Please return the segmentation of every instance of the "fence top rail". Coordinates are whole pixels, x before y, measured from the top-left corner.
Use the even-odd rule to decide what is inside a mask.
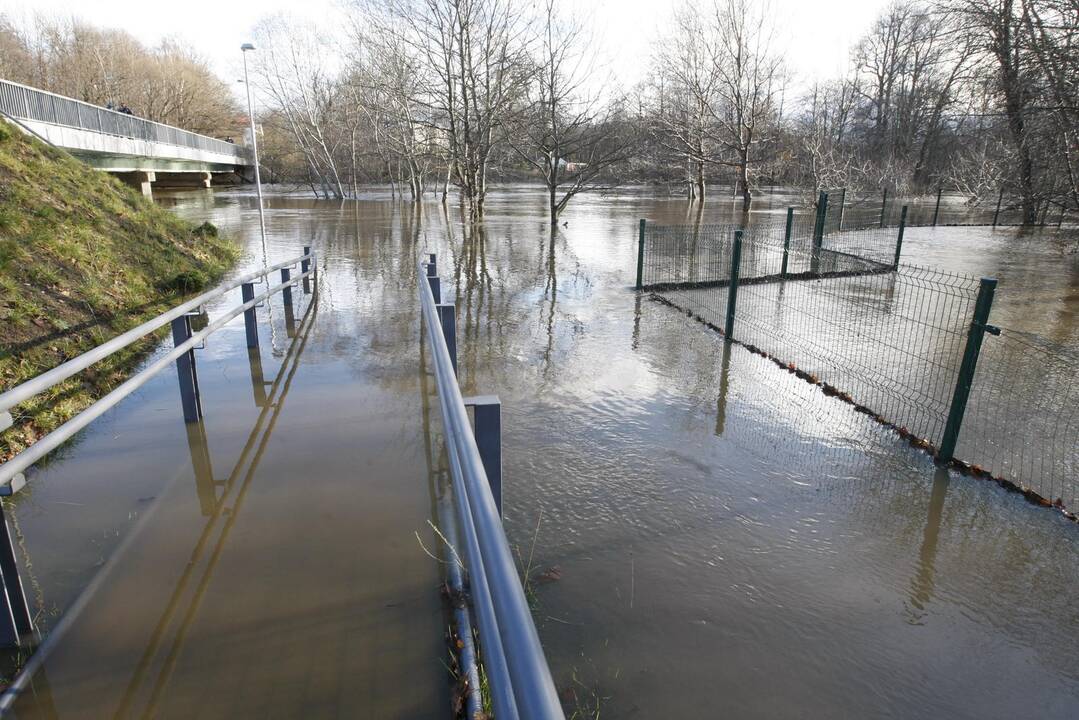
[[[35,396],[122,349],[175,319],[219,297],[245,283],[251,282],[281,268],[294,266],[306,259],[315,259],[313,252],[254,271],[232,280],[225,284],[197,296],[167,311],[56,367],[18,385],[0,394],[0,412],[6,411],[14,406]]]
[[[457,454],[461,477],[454,477],[454,481],[463,484],[471,516],[460,519],[473,525],[479,545],[482,572],[490,590],[490,600],[505,653],[512,690],[520,717],[526,720],[564,718],[561,706],[516,567],[485,472],[445,339],[439,329],[440,325],[433,293],[426,279],[427,261],[419,261],[418,268],[422,312],[432,344],[432,362],[444,420],[446,441]],[[480,594],[473,599],[477,602],[487,602]]]
[[[245,157],[247,152],[245,147],[216,138],[144,118],[124,113],[98,105],[12,81],[0,78],[0,86],[10,86],[35,94],[49,96],[65,102],[80,105],[98,111],[111,114],[127,122],[133,122],[179,132],[182,136],[205,140],[215,144],[219,144],[229,146],[237,157]],[[15,115],[21,119],[38,120],[44,122],[53,122],[42,118]],[[66,126],[66,123],[52,123]]]
[[[185,353],[199,345],[208,336],[245,311],[253,308],[279,291],[296,284],[315,273],[316,269],[312,266],[307,271],[269,288],[262,293],[228,311],[170,351],[157,359],[70,419],[0,466],[0,497],[12,495],[23,487],[25,480],[20,474],[144,384],[155,375]],[[274,269],[291,265],[296,261],[288,261],[246,276],[216,291],[204,294],[211,298]],[[148,322],[144,326],[170,315],[172,320],[181,315],[180,308],[194,308],[190,301]],[[68,362],[74,362],[95,351],[91,351]],[[302,258],[314,258],[313,252]],[[123,334],[110,343],[124,338]],[[112,352],[123,346],[119,344]],[[34,382],[36,378],[23,385]]]

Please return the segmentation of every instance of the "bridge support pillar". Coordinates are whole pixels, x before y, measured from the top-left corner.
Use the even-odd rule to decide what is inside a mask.
[[[152,183],[156,181],[156,173],[153,171],[135,171],[131,172],[119,173],[120,177],[125,183],[141,192],[147,198],[152,199]]]

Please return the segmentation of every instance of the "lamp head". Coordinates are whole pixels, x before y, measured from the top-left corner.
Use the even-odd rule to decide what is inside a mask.
[[[249,50],[253,51],[257,48],[251,43],[245,43],[241,45],[241,50],[243,51],[247,51]]]

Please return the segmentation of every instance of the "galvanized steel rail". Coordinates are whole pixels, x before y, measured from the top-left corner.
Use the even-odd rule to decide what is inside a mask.
[[[436,259],[432,254],[429,262],[419,262],[421,310],[430,345],[457,512],[468,573],[470,599],[476,613],[482,657],[497,718],[552,719],[564,717],[501,520],[501,513],[489,481],[489,475],[471,426],[457,379],[453,305],[440,305],[439,279],[434,271]]]
[[[281,291],[288,318],[292,305],[291,286],[302,283],[305,293],[310,292],[310,278],[317,275],[316,254],[305,246],[303,255],[247,274],[192,299],[43,374],[0,394],[0,431],[12,425],[8,409],[37,395],[171,322],[173,330],[173,348],[79,413],[0,466],[0,497],[13,495],[26,484],[23,472],[144,384],[171,363],[176,362],[185,421],[193,422],[202,417],[193,352],[205,338],[241,314],[245,315],[248,347],[258,347],[255,307]],[[37,633],[25,596],[7,522],[6,508],[0,504],[0,646],[15,646]],[[196,333],[191,331],[190,312],[238,287],[242,288],[243,302],[212,321]],[[280,271],[281,282],[255,296],[253,283],[276,270]],[[301,273],[293,277],[288,268],[300,263]]]
[[[103,134],[148,141],[224,154],[246,161],[248,157],[247,147],[130,115],[46,91],[5,80],[0,80],[0,112],[19,119],[36,121],[86,130]]]

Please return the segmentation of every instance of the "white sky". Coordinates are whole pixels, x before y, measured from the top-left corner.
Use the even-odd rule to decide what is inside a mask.
[[[149,46],[167,37],[178,37],[195,48],[224,79],[239,75],[239,46],[260,17],[280,10],[311,19],[328,28],[341,25],[333,20],[341,12],[339,0],[51,0],[0,0],[0,12],[16,18],[29,18],[35,11],[79,17],[98,25],[125,29]],[[799,85],[839,75],[845,69],[851,46],[862,35],[889,0],[833,0],[824,4],[803,0],[768,0],[775,13],[779,38]],[[627,88],[641,78],[646,67],[651,43],[669,19],[676,0],[562,0],[595,24],[594,33],[617,76]]]

